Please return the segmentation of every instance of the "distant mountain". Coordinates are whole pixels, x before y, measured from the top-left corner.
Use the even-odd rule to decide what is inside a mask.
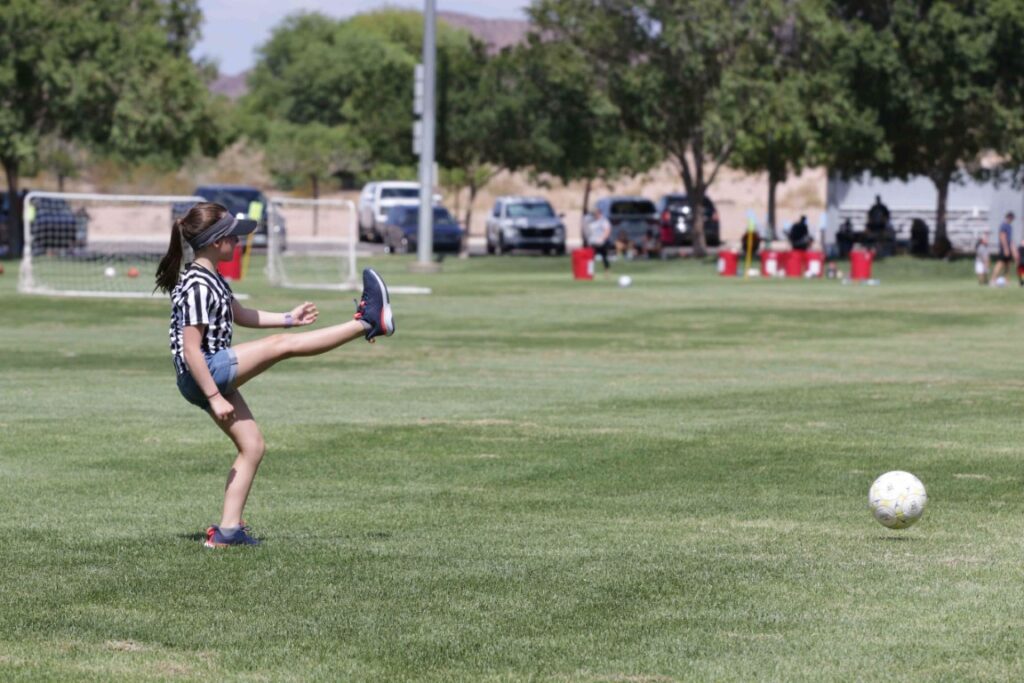
[[[451,12],[438,12],[438,18],[454,27],[463,29],[468,31],[487,45],[492,52],[499,52],[502,48],[514,45],[524,40],[530,26],[529,22],[525,20],[507,19],[488,19],[466,14]]]
[[[247,85],[246,81],[250,71],[246,71],[239,74],[233,75],[221,75],[209,85],[209,90],[215,94],[224,95],[233,100],[237,99],[247,92]]]
[[[453,12],[438,12],[438,19],[456,28],[464,29],[486,44],[491,52],[497,52],[504,48],[524,41],[530,25],[527,20],[505,19],[488,19],[476,16]],[[234,75],[222,75],[210,84],[210,91],[216,94],[224,95],[233,100],[239,98],[247,92],[247,79],[249,71]]]

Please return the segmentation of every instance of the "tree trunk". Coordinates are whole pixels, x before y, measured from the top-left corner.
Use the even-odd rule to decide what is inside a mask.
[[[5,158],[2,162],[7,180],[7,189],[11,207],[6,228],[6,239],[1,241],[9,245],[12,257],[19,257],[23,243],[22,220],[22,207],[18,197],[19,186],[19,163],[15,160]]]
[[[471,228],[471,222],[475,197],[479,189],[473,182],[468,186],[469,194],[464,219],[465,233],[468,238]]]
[[[774,241],[777,237],[776,208],[776,190],[779,183],[779,176],[774,169],[770,169],[768,179],[768,207],[767,212],[768,234],[767,236],[770,241]]]
[[[317,204],[313,204],[313,236],[318,236],[319,208]],[[313,195],[314,200],[319,199],[319,181],[318,176],[314,174],[315,175],[311,175]]]
[[[463,233],[463,237],[462,246],[460,250],[461,253],[468,254],[469,248],[469,242],[474,201],[479,188],[475,182],[470,182],[468,187],[469,193],[464,221],[465,229]]]
[[[944,172],[937,179],[932,178],[938,191],[938,195],[936,211],[936,226],[933,253],[936,258],[944,258],[949,255],[952,246],[948,238],[946,220],[949,185],[953,174]]]
[[[693,189],[689,196],[690,207],[693,220],[693,239],[694,255],[698,257],[705,256],[707,247],[704,229],[705,218],[703,201],[706,191],[704,176],[703,140],[701,132],[695,132],[691,144],[694,167]]]
[[[65,191],[65,184],[66,176],[62,173],[58,173],[58,191],[62,193]]]
[[[585,182],[581,216],[580,227],[580,236],[583,244],[587,244],[587,231],[586,218],[589,211],[589,200],[591,192],[593,178],[588,177]]]

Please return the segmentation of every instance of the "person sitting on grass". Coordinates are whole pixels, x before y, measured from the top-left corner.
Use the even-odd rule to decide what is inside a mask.
[[[220,523],[207,528],[204,543],[207,548],[258,544],[242,521],[242,512],[265,450],[263,436],[239,388],[283,359],[321,354],[362,336],[372,343],[379,336],[391,336],[396,329],[386,285],[375,271],[368,268],[363,271],[363,293],[353,320],[314,331],[295,334],[279,334],[232,346],[233,324],[255,328],[287,328],[314,324],[320,315],[315,305],[307,301],[284,313],[274,313],[242,307],[217,269],[217,263],[231,260],[239,237],[254,232],[257,222],[234,218],[222,204],[204,202],[194,205],[186,215],[174,222],[169,246],[156,271],[156,287],[171,296],[170,346],[180,394],[190,403],[207,412],[220,429],[235,443],[238,454],[228,475]],[[192,248],[196,258],[182,270],[183,240]]]
[[[625,259],[632,258],[633,254],[633,244],[626,230],[620,229],[615,241],[616,252],[619,257]]]
[[[661,243],[659,233],[652,229],[648,229],[645,233],[641,248],[641,254],[647,258],[655,258],[660,256],[661,252]]]

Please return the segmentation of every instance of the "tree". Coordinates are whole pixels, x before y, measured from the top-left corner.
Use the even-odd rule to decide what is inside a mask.
[[[200,69],[181,53],[181,46],[190,44],[187,37],[168,29],[168,11],[184,11],[195,2],[162,2],[158,0],[10,0],[0,5],[0,33],[5,39],[5,49],[0,52],[0,157],[12,196],[16,196],[22,169],[35,163],[42,139],[48,136],[90,144],[131,159],[154,154],[180,160],[198,147],[210,153],[223,144],[223,131],[213,114]],[[20,208],[15,201],[11,215],[12,226],[21,225]]]
[[[438,163],[447,169],[458,171],[447,175],[448,180],[462,182],[456,193],[464,186],[469,190],[463,223],[468,237],[471,226],[475,196],[502,168],[494,163],[497,157],[496,151],[506,134],[497,124],[499,120],[491,103],[498,94],[485,79],[488,62],[485,45],[473,39],[464,50],[450,50],[439,57],[436,118],[438,123],[436,147]]]
[[[344,125],[365,140],[371,150],[373,163],[398,167],[414,165],[411,142],[413,117],[412,106],[414,68],[420,59],[422,36],[422,14],[406,11],[387,10],[360,15],[348,20],[339,21],[314,13],[291,15],[275,28],[269,40],[259,48],[259,60],[249,79],[250,91],[242,102],[247,111],[297,124],[320,123],[330,127]],[[468,44],[468,35],[441,24],[438,31],[439,57]]]
[[[536,174],[549,174],[566,183],[584,180],[582,214],[588,214],[591,185],[595,180],[612,181],[620,176],[645,172],[659,161],[657,148],[624,126],[621,114],[602,89],[584,52],[567,42],[549,41],[534,32],[524,44],[504,52],[493,62],[487,89],[493,93],[494,108],[500,130],[506,131],[496,152],[503,165],[510,168],[528,167]]]
[[[827,34],[829,18],[822,3],[817,0],[806,0],[776,9],[778,21],[764,23],[762,27],[770,33],[764,39],[774,46],[765,60],[757,64],[753,76],[760,84],[760,104],[756,113],[738,133],[730,165],[751,172],[766,172],[768,177],[767,223],[772,239],[777,235],[776,190],[779,183],[785,182],[790,171],[800,173],[804,165],[820,162],[821,156],[816,124],[820,120],[844,120],[836,114],[837,89],[832,83],[831,61],[822,57],[820,48],[822,36]]]
[[[838,46],[850,93],[859,105],[873,112],[883,137],[881,150],[865,158],[857,154],[839,155],[839,169],[848,175],[865,169],[886,178],[922,175],[931,179],[937,190],[935,254],[942,257],[951,249],[946,230],[947,201],[950,184],[963,180],[972,170],[980,169],[982,155],[993,150],[1006,150],[1013,146],[1007,131],[1021,130],[1023,113],[1019,105],[1020,65],[1019,47],[1024,39],[1024,13],[1017,2],[977,2],[969,0],[900,0],[869,7],[849,0],[837,2],[837,16],[846,23],[848,43]]]
[[[363,142],[348,129],[342,126],[330,127],[317,123],[303,125],[275,122],[272,126],[267,146],[269,169],[283,184],[293,185],[302,180],[310,180],[314,200],[320,197],[320,183],[343,173],[353,174],[363,170],[370,152]],[[313,235],[318,233],[318,209],[314,206]]]
[[[37,155],[39,166],[51,172],[58,177],[58,192],[65,192],[65,179],[77,177],[79,171],[86,162],[86,153],[84,149],[73,142],[52,135],[41,139]]]
[[[764,24],[778,21],[777,3],[718,0],[539,0],[529,12],[544,37],[567,40],[584,52],[595,69],[595,76],[619,111],[626,127],[657,147],[678,169],[692,209],[696,253],[703,254],[705,249],[703,202],[707,189],[735,149],[737,136],[759,109],[759,82],[753,77],[756,65],[770,53],[771,45],[765,38]]]

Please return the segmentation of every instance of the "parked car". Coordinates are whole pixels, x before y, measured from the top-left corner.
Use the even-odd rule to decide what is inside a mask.
[[[646,237],[649,231],[654,234],[660,229],[655,204],[646,198],[638,196],[614,196],[600,199],[597,203],[597,207],[610,222],[612,227],[609,243],[614,244],[623,230],[635,249],[639,250],[644,248]],[[585,243],[587,236],[584,229],[584,237]]]
[[[419,206],[402,206],[393,206],[388,212],[380,230],[385,249],[390,253],[411,253],[417,251],[419,222]],[[445,207],[434,206],[433,249],[434,253],[458,253],[461,247],[463,231]]]
[[[565,225],[547,200],[537,197],[507,196],[498,198],[486,223],[486,240],[487,252],[500,254],[513,249],[526,249],[541,250],[546,254],[555,253],[561,255],[565,253],[566,247],[565,241],[566,233]]]
[[[21,257],[24,230],[21,224],[16,225],[12,223],[12,205],[9,192],[0,192],[0,226],[6,227],[7,243],[0,243],[0,257],[4,256]],[[21,209],[23,214],[24,197],[28,194],[28,190],[22,188],[17,195],[18,200],[17,204]]]
[[[207,201],[224,205],[233,216],[240,214],[249,216],[255,202],[261,204],[259,221],[256,230],[253,234],[253,247],[264,248],[268,246],[269,224],[274,223],[273,227],[283,250],[287,245],[287,231],[284,217],[277,214],[271,217],[269,198],[258,187],[239,185],[203,185],[196,187],[192,194],[201,197]],[[185,214],[192,205],[185,203],[176,203],[172,209],[173,218],[177,218]]]
[[[370,242],[383,242],[382,226],[386,220],[390,209],[399,206],[418,206],[420,202],[420,186],[418,182],[408,181],[379,181],[366,184],[360,193],[358,209],[358,222],[360,239]],[[436,193],[433,197],[434,204],[438,205],[442,198]]]
[[[22,211],[27,211],[31,217],[30,229],[32,237],[32,255],[39,255],[56,251],[66,251],[75,252],[84,251],[87,242],[89,215],[83,207],[74,211],[65,199],[50,197],[36,197],[31,202],[31,207],[24,206]]]
[[[668,194],[660,198],[657,204],[657,210],[659,218],[662,245],[669,246],[693,245],[693,224],[689,200],[687,194]],[[705,195],[703,203],[704,211],[704,228],[705,242],[707,246],[717,246],[721,245],[719,217],[713,201]]]

